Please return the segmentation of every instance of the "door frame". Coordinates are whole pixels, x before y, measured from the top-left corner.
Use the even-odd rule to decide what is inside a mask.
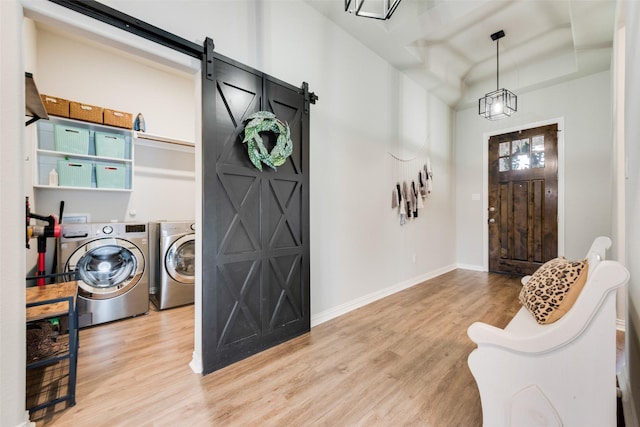
[[[482,217],[483,233],[483,271],[489,271],[489,244],[488,221],[489,172],[488,159],[488,149],[489,139],[494,136],[514,132],[519,130],[539,127],[558,123],[558,129],[557,141],[558,159],[558,225],[558,255],[564,254],[565,244],[565,221],[564,198],[565,193],[564,164],[564,132],[565,130],[564,117],[557,118],[524,124],[513,127],[483,133],[482,143],[483,177]]]
[[[171,43],[162,43],[147,38],[141,33],[121,28],[107,20],[99,19],[95,16],[85,14],[80,10],[65,7],[68,1],[47,1],[45,2],[28,2],[22,5],[22,16],[37,22],[43,22],[75,34],[90,34],[93,41],[111,46],[123,52],[140,55],[150,61],[193,75],[195,87],[194,123],[195,155],[195,182],[197,194],[202,194],[202,88],[201,79],[202,61],[180,49],[173,48]],[[194,373],[203,373],[202,352],[202,303],[201,299],[202,287],[202,197],[196,197],[195,212],[196,234],[196,265],[194,307],[194,329],[192,357],[188,365]],[[140,27],[153,33],[154,27],[142,23]],[[96,7],[114,11],[110,7],[93,2]],[[176,44],[182,44],[181,39],[176,36]],[[185,42],[184,46],[188,47],[191,43]],[[201,50],[204,54],[204,45]],[[75,11],[69,14],[69,10]]]

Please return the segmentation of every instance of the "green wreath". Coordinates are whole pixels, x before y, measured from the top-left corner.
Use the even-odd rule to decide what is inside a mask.
[[[245,126],[243,143],[247,143],[247,149],[250,160],[256,168],[262,171],[262,163],[263,163],[275,170],[279,166],[283,165],[288,157],[292,154],[293,148],[293,144],[290,135],[290,130],[289,126],[276,118],[275,114],[267,111],[259,111],[250,115],[245,121],[249,121]],[[277,140],[276,144],[270,152],[265,148],[260,132],[270,131],[277,135]]]

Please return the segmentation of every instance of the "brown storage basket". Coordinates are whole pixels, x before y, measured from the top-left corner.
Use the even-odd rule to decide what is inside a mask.
[[[97,123],[103,123],[103,109],[104,108],[87,104],[78,103],[80,102],[70,101],[70,118],[80,120],[92,122]]]
[[[104,111],[103,119],[104,124],[121,128],[132,129],[132,115],[129,113],[117,111],[105,108]]]
[[[70,109],[69,104],[69,100],[64,99],[42,94],[41,97],[43,103],[46,111],[49,115],[53,115],[63,117],[69,117]]]

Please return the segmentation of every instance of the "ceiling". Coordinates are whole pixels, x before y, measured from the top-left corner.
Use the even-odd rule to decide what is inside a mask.
[[[465,108],[478,103],[477,99],[486,93],[496,89],[496,42],[492,41],[490,35],[502,29],[506,35],[499,41],[499,59],[500,85],[517,94],[610,69],[616,14],[616,0],[402,0],[391,19],[386,21],[361,17],[344,11],[344,0],[304,0],[377,54],[448,104],[456,108]],[[382,0],[366,0],[367,4],[378,3]]]

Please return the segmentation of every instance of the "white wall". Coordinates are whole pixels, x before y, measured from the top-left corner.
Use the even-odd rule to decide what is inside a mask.
[[[318,322],[449,269],[455,264],[453,177],[451,149],[451,113],[448,107],[427,93],[308,6],[302,2],[176,1],[154,2],[153,8],[146,2],[107,2],[125,12],[201,44],[205,36],[213,37],[218,52],[296,85],[306,80],[320,99],[311,112],[310,180],[311,214],[311,279],[312,319]],[[420,217],[414,222],[401,227],[389,204],[394,185],[389,152],[400,154],[418,153],[431,156],[435,177],[434,191]],[[13,295],[2,299],[3,308],[10,304],[13,322],[23,322],[23,291],[20,286]],[[16,56],[21,46],[21,35],[11,33],[11,26],[21,26],[14,21],[1,27],[3,43],[9,37],[17,47],[11,56]],[[1,226],[22,236],[22,207],[20,203],[19,214]],[[22,374],[24,354],[6,354],[1,355],[12,360],[8,367]],[[3,121],[5,105],[23,105],[18,94],[3,96]],[[17,336],[8,341],[10,348],[23,349],[24,337]],[[19,261],[9,265],[2,265],[22,278],[23,269]],[[40,90],[63,96],[45,80]],[[8,401],[13,407],[22,408],[23,401],[18,392],[17,399]],[[111,106],[110,99],[100,98],[95,104]],[[3,233],[2,249],[15,251],[15,245],[8,247]],[[11,394],[3,380],[2,397]],[[42,1],[34,2],[54,8],[60,7]],[[17,425],[19,421],[11,417],[7,425]],[[400,120],[411,112],[412,121]]]
[[[25,411],[25,329],[24,325],[25,313],[24,269],[25,258],[24,241],[24,196],[23,190],[24,134],[24,64],[21,51],[22,29],[22,13],[18,3],[10,0],[0,1],[0,104],[0,125],[2,140],[0,147],[0,227],[0,275],[1,279],[0,298],[0,426],[27,426],[27,419]]]
[[[194,141],[196,133],[194,115],[195,108],[194,76],[127,53],[121,50],[83,38],[64,29],[36,23],[37,33],[37,69],[33,72],[41,93],[98,106],[132,113],[134,117],[139,112],[143,113],[148,133],[179,139]]]
[[[28,60],[24,67],[33,74],[40,93],[131,113],[134,117],[139,112],[143,112],[148,133],[195,142],[196,124],[195,118],[196,106],[195,81],[199,74],[178,71],[124,52],[103,43],[98,43],[73,33],[63,27],[51,26],[25,19],[25,54]],[[85,191],[41,188],[32,190],[37,158],[32,154],[27,164],[25,194],[33,193],[31,199],[33,211],[43,215],[58,214],[60,201],[65,201],[65,214],[89,214],[92,222],[125,221],[146,222],[159,219],[190,220],[195,219],[195,157],[193,149],[176,150],[163,143],[149,144],[134,144],[134,188],[132,192]],[[26,144],[31,149],[36,143],[36,124],[28,131]],[[36,252],[34,244],[28,258],[27,271],[35,271]],[[47,271],[51,268],[52,249],[48,252]]]
[[[628,311],[626,340],[627,347],[625,372],[628,383],[624,385],[625,391],[632,393],[633,399],[629,401],[630,395],[623,396],[625,403],[629,402],[636,417],[635,424],[628,422],[629,426],[637,426],[640,413],[640,265],[638,261],[640,257],[640,147],[638,143],[640,139],[640,100],[637,95],[640,91],[640,54],[640,5],[636,2],[626,2],[626,15],[625,40],[626,46],[625,95],[625,149],[627,162],[626,167],[626,215],[625,219],[626,229],[626,267],[630,270],[631,277],[628,286]]]
[[[164,1],[149,9],[146,2],[110,1],[105,3],[199,44],[208,36],[214,40],[216,51],[295,85],[307,81],[320,99],[311,109],[310,186],[311,222],[311,280],[312,322],[325,319],[388,292],[416,282],[432,273],[448,268],[455,263],[451,162],[450,146],[451,132],[449,108],[431,96],[303,2],[231,1],[202,2],[192,1]],[[436,175],[436,189],[422,217],[412,224],[401,228],[389,206],[393,185],[389,152],[394,152],[400,147],[404,153],[417,152],[430,132],[431,138],[424,151],[430,152]],[[408,123],[399,119],[410,112],[416,118]]]
[[[565,255],[570,258],[581,258],[597,235],[611,235],[612,168],[612,137],[611,82],[610,72],[606,71],[552,87],[518,95],[518,112],[508,119],[492,122],[480,117],[475,107],[456,112],[455,123],[456,204],[457,260],[459,264],[483,267],[483,200],[472,201],[472,194],[484,194],[482,154],[484,133],[491,133],[557,118],[564,118],[564,170],[559,171],[564,182],[564,229]]]

